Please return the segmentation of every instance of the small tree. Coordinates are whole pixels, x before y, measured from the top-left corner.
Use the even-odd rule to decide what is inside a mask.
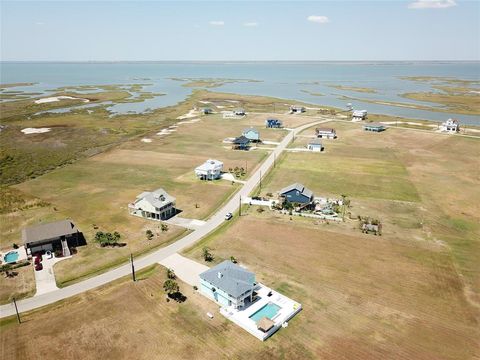
[[[230,256],[230,261],[235,264],[237,263],[237,261],[235,257],[234,256]]]
[[[176,275],[173,269],[167,268],[167,275],[168,279],[170,279],[175,280],[176,279]]]
[[[121,236],[119,232],[115,231],[113,234],[113,237],[114,243],[118,243],[119,239],[120,241]]]
[[[206,262],[210,262],[213,261],[214,257],[210,252],[210,249],[208,247],[204,247],[203,250],[203,255],[204,259]]]
[[[171,295],[179,292],[179,286],[176,281],[175,281],[171,279],[168,279],[164,282],[163,287],[164,291],[170,296]]]
[[[148,240],[151,240],[152,239],[154,235],[152,231],[149,229],[147,230],[146,231],[146,236]]]
[[[161,224],[161,231],[163,232],[167,232],[168,230],[169,229],[167,224]]]

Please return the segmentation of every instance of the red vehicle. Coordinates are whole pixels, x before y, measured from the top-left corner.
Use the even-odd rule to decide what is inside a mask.
[[[35,265],[35,270],[38,271],[42,270],[43,269],[43,265],[40,263],[39,263]]]
[[[34,264],[36,265],[40,264],[42,260],[40,256],[39,258],[38,256],[34,258]]]

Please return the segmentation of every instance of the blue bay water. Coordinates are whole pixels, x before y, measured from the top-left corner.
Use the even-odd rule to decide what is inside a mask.
[[[230,62],[226,63],[214,62],[183,62],[179,63],[165,62],[101,63],[25,63],[3,62],[0,66],[0,83],[36,82],[34,86],[12,88],[16,90],[32,91],[52,94],[48,90],[66,86],[122,84],[152,84],[144,90],[167,94],[137,103],[110,104],[108,110],[115,114],[121,114],[129,112],[141,112],[178,103],[191,93],[192,89],[181,86],[182,82],[171,80],[167,78],[219,78],[260,80],[260,82],[231,83],[209,90],[245,94],[270,96],[315,104],[345,108],[350,101],[356,109],[366,109],[371,113],[384,114],[437,121],[443,121],[450,117],[458,118],[463,124],[480,125],[480,117],[450,113],[426,111],[396,106],[376,104],[342,98],[344,96],[384,101],[389,101],[442,107],[438,104],[403,99],[399,94],[407,92],[432,91],[429,84],[400,79],[404,76],[420,76],[449,77],[470,80],[480,80],[480,62],[380,62],[376,63],[344,62],[297,62],[293,63],[273,62]],[[373,88],[377,93],[360,93],[332,88],[327,85],[338,85]],[[324,94],[324,96],[314,96],[301,90]]]

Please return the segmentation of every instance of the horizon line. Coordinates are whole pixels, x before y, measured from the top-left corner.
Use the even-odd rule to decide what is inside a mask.
[[[371,63],[375,62],[383,63],[394,62],[398,63],[417,62],[431,63],[436,62],[440,63],[451,62],[480,62],[480,59],[473,60],[463,59],[451,60],[445,59],[437,60],[435,60],[0,60],[0,63],[273,63],[326,63],[331,62],[342,63]]]

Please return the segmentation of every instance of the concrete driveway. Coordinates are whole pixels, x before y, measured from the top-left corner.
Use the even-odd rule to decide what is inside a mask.
[[[199,286],[199,274],[209,269],[209,267],[205,265],[189,259],[180,255],[176,253],[158,262],[162,265],[168,268],[173,269],[177,277],[190,285],[195,286]]]
[[[201,220],[184,218],[177,216],[175,216],[165,221],[164,222],[168,224],[174,225],[186,228],[192,230],[196,230],[206,224],[206,222]]]
[[[46,255],[42,255],[42,261],[43,269],[39,271],[34,271],[35,275],[36,287],[36,294],[33,296],[37,296],[54,291],[59,289],[56,285],[55,277],[53,268],[56,263],[67,258],[54,258],[56,257],[48,258]]]

